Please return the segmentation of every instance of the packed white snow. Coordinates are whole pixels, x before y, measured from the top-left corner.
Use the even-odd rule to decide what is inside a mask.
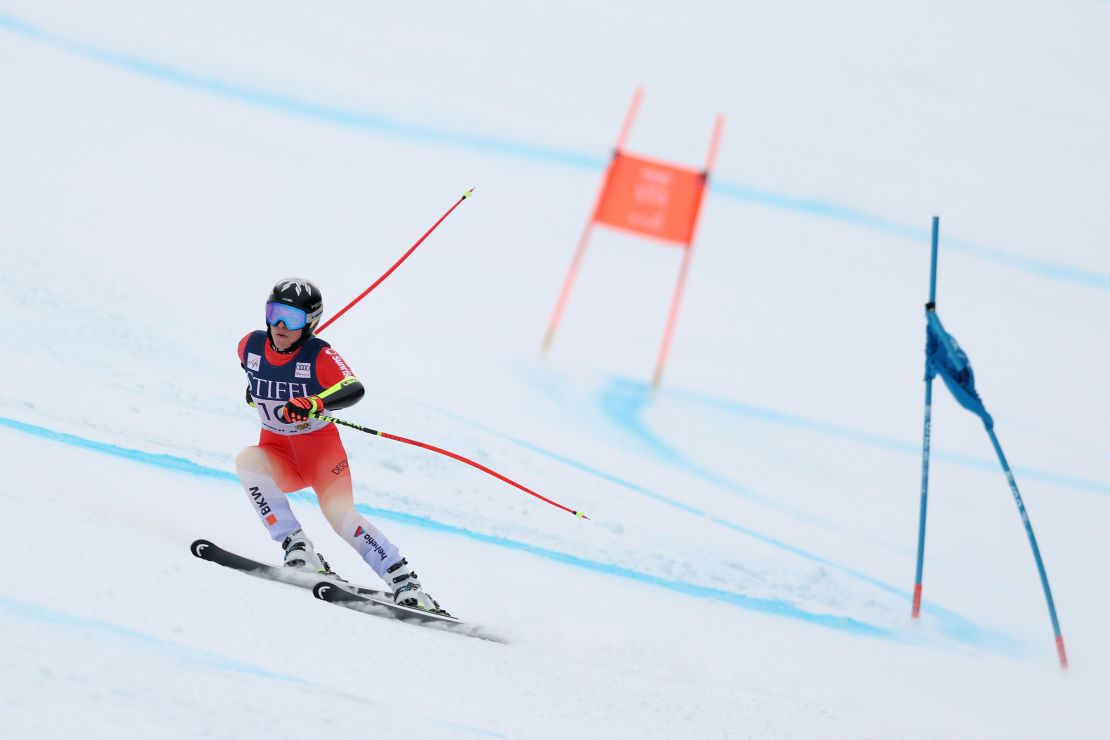
[[[0,259],[4,269],[4,389],[0,393],[0,552],[0,737],[354,737],[1105,737],[1110,735],[1110,597],[1101,585],[1110,559],[1106,367],[1110,357],[1110,224],[1105,173],[1110,169],[1110,5],[1104,2],[756,3],[364,3],[63,1],[0,0]],[[263,300],[277,278],[301,274],[322,286],[328,316],[364,290],[472,185],[477,188],[399,270],[325,333],[369,389],[363,402],[337,416],[465,455],[591,518],[578,519],[471,467],[428,451],[344,428],[359,509],[396,541],[444,607],[503,643],[356,613],[316,600],[303,588],[254,579],[190,556],[189,543],[202,537],[259,561],[281,561],[233,475],[233,455],[258,437],[234,351],[239,338],[263,324]],[[680,249],[596,228],[551,352],[540,358],[540,341],[636,87],[646,92],[627,145],[636,154],[701,167],[716,114],[728,121],[702,212],[671,355],[659,390],[649,385],[682,255]],[[923,618],[910,619],[920,497],[924,326],[931,216],[941,216],[937,311],[968,353],[1041,545],[1072,667],[1062,672],[1028,539],[981,423],[935,384]],[[294,511],[340,575],[377,587],[373,573],[331,532],[308,491],[293,495]]]

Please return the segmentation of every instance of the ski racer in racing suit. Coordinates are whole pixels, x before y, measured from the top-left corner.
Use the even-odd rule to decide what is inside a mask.
[[[258,443],[242,450],[235,459],[238,477],[256,513],[272,539],[283,545],[285,566],[336,577],[324,559],[315,550],[292,511],[286,493],[312,487],[327,522],[390,587],[398,604],[441,613],[439,605],[423,590],[418,577],[396,546],[375,526],[355,510],[351,474],[346,452],[336,426],[315,416],[356,404],[364,395],[365,388],[336,350],[313,334],[322,314],[322,297],[318,287],[303,278],[287,278],[276,283],[266,303],[267,329],[248,333],[238,344],[238,357],[248,379],[246,402],[257,410],[262,427]]]

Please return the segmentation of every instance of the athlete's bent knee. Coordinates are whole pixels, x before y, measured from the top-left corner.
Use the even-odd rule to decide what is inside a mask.
[[[348,526],[353,517],[357,517],[357,513],[352,506],[342,506],[328,505],[321,501],[321,510],[325,518],[336,533],[341,535],[348,529],[354,529],[354,526]]]
[[[246,471],[259,472],[267,470],[268,466],[265,454],[261,448],[257,446],[249,446],[240,451],[235,460],[235,464],[237,471]]]

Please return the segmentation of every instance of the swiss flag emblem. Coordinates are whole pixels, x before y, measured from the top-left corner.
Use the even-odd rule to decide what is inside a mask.
[[[359,525],[354,534],[355,537],[359,537],[363,532],[364,531],[363,527],[360,526]]]

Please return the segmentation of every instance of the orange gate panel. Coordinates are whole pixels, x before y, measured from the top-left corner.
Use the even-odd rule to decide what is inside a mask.
[[[688,246],[691,240],[706,180],[702,172],[649,160],[617,152],[614,157],[605,186],[594,216],[594,221],[661,240]]]

